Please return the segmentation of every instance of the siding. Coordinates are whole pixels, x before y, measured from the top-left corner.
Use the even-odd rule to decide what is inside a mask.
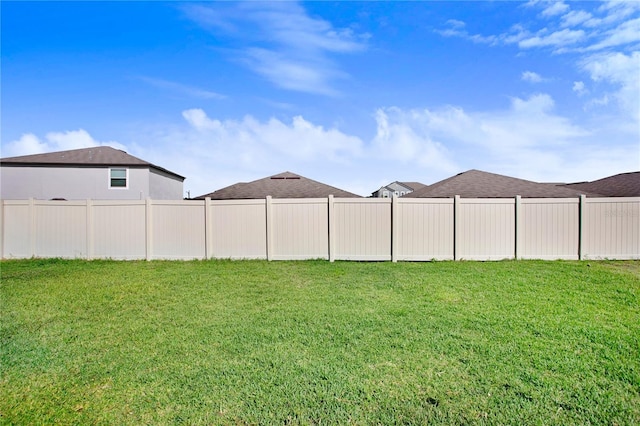
[[[155,171],[151,174],[148,167],[137,168],[120,166],[128,169],[128,188],[109,188],[109,167],[22,167],[2,165],[0,169],[0,194],[4,200],[26,200],[30,198],[41,200],[49,200],[55,198],[62,198],[68,200],[143,200],[149,197],[156,199],[166,199],[183,200],[182,182],[174,178]]]

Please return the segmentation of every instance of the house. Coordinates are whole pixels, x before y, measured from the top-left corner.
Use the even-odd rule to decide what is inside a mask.
[[[210,198],[214,200],[245,199],[263,199],[270,195],[273,198],[326,198],[330,195],[341,198],[360,197],[360,196],[290,172],[285,172],[246,183],[238,183],[195,198],[200,199]]]
[[[4,199],[62,199],[67,200],[90,199],[100,200],[121,199],[143,199],[148,197],[154,199],[183,199],[183,176],[128,154],[123,151],[107,146],[5,158],[0,159],[0,197]]]
[[[585,182],[566,184],[562,186],[572,189],[586,191],[593,193],[599,194],[606,197],[640,197],[640,170],[639,172],[621,173],[594,181],[590,182]]]
[[[382,187],[376,191],[372,193],[371,197],[376,198],[388,198],[394,195],[400,197],[422,188],[426,187],[427,185],[417,182],[402,182],[396,181]]]
[[[580,188],[572,188],[571,186],[547,183],[540,183],[482,171],[476,170],[469,170],[438,182],[406,195],[410,198],[450,198],[458,195],[463,198],[512,198],[519,195],[524,198],[574,198],[583,194],[589,196],[600,196],[600,194],[591,193]]]

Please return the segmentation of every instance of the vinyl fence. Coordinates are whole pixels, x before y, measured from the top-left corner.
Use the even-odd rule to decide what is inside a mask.
[[[58,257],[68,258],[171,259],[249,258],[274,260],[319,258],[331,260],[396,261],[531,259],[640,259],[640,198],[622,198],[512,199],[433,199],[401,198],[383,199],[335,198],[331,197],[320,199],[281,199],[177,201],[142,200],[138,201],[66,201],[0,200],[0,245],[2,258]]]

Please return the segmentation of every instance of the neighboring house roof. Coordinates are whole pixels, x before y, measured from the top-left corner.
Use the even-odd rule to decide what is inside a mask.
[[[598,194],[591,194],[579,189],[573,189],[553,184],[540,183],[476,170],[469,170],[408,194],[404,197],[417,198],[449,198],[458,195],[464,198],[512,198],[518,195],[524,198],[569,198],[576,197],[582,194],[593,196]]]
[[[184,180],[183,176],[133,156],[121,150],[106,146],[87,148],[47,153],[4,158],[0,159],[0,164],[12,166],[36,166],[40,167],[47,166],[125,166],[136,167],[145,166],[159,170]]]
[[[397,182],[407,187],[413,191],[416,191],[421,189],[427,186],[427,185],[424,184],[419,182]]]
[[[623,173],[611,176],[590,182],[575,183],[562,185],[570,189],[586,191],[609,197],[636,197],[640,196],[640,172],[635,172]]]
[[[203,199],[207,197],[217,200],[228,199],[262,199],[268,196],[275,198],[325,198],[331,195],[342,198],[351,197],[360,197],[360,196],[304,177],[290,172],[282,173],[246,183],[238,183],[195,198],[198,199]]]
[[[399,186],[405,188],[409,191],[415,191],[423,188],[428,186],[419,182],[405,182],[395,181],[380,188],[372,193],[372,196],[375,196],[375,194],[379,194],[380,192],[385,190],[393,192],[398,188],[393,188]]]

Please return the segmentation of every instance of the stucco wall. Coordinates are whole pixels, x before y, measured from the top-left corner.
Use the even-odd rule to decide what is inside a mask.
[[[155,200],[180,200],[184,199],[183,181],[169,174],[159,170],[151,169],[149,176],[149,197]]]
[[[31,198],[45,200],[49,200],[53,198],[62,198],[68,200],[90,199],[101,200],[110,200],[117,199],[126,200],[143,199],[150,196],[149,189],[149,168],[128,168],[128,188],[109,188],[109,168],[57,167],[19,167],[3,165],[0,169],[0,198],[5,199],[27,199]],[[176,199],[182,199],[181,193]]]

